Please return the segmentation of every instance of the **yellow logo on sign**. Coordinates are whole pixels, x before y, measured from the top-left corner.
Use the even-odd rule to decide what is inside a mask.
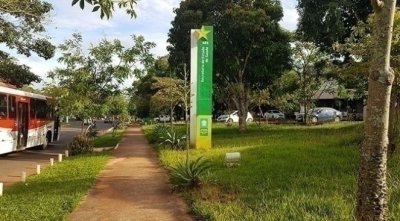
[[[204,27],[203,25],[201,28],[202,29],[197,29],[196,31],[198,38],[199,41],[201,38],[207,39],[205,40],[209,40],[207,38],[207,34],[211,31],[207,31]]]

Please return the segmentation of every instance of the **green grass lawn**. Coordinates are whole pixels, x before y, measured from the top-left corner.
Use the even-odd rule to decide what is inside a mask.
[[[82,198],[94,184],[97,176],[100,171],[105,165],[110,156],[110,152],[105,152],[96,154],[82,155],[71,157],[61,163],[54,166],[45,168],[39,176],[30,176],[25,184],[21,183],[15,185],[5,190],[4,194],[0,199],[0,221],[27,221],[64,220],[67,216],[78,204]]]
[[[119,143],[123,136],[124,132],[124,130],[117,130],[114,137],[112,134],[112,132],[107,133],[95,138],[93,141],[93,145],[95,148],[98,147],[113,147],[117,144]]]
[[[260,128],[253,124],[249,126],[249,132],[240,135],[236,127],[229,128],[221,124],[214,125],[213,134],[213,149],[206,152],[191,150],[190,154],[192,158],[204,155],[213,162],[214,166],[207,175],[203,177],[204,183],[201,189],[183,193],[188,199],[195,213],[205,219],[212,220],[328,220],[353,220],[355,201],[359,152],[363,124],[342,122],[309,127],[290,125],[264,125]],[[400,220],[400,188],[399,184],[400,166],[400,157],[397,153],[389,159],[390,215],[390,220]],[[166,166],[176,165],[179,161],[184,159],[185,152],[165,149],[159,149],[159,155],[162,162]],[[242,159],[240,166],[227,168],[224,164],[225,153],[240,151]],[[148,134],[153,127],[144,126],[144,131]]]

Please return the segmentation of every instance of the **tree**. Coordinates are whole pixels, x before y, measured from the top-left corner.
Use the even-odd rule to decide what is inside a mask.
[[[156,91],[154,90],[152,86],[155,81],[155,80],[152,75],[148,74],[137,80],[133,82],[132,87],[130,90],[130,99],[131,103],[134,103],[136,107],[136,115],[141,118],[145,118],[150,116],[150,104],[151,98]]]
[[[21,88],[20,89],[20,90],[31,93],[42,94],[42,91],[40,90],[27,85],[25,85]]]
[[[151,98],[151,109],[154,113],[161,112],[166,112],[166,110],[170,110],[171,116],[172,118],[175,107],[180,103],[184,102],[183,98],[185,95],[182,90],[181,90],[185,82],[182,80],[170,77],[155,77],[155,81],[152,86],[152,89],[156,91],[154,95]]]
[[[38,34],[45,32],[45,29],[43,23],[46,17],[52,8],[49,3],[38,0],[27,1],[13,0],[0,0],[0,29],[2,30],[0,33],[0,42],[5,44],[12,49],[16,49],[18,53],[28,56],[33,52],[46,59],[53,57],[55,48],[46,38],[39,35]]]
[[[292,113],[299,110],[298,109],[301,103],[301,96],[300,83],[299,85],[300,80],[299,75],[295,71],[291,70],[283,73],[281,77],[275,80],[269,89],[270,89],[270,97],[269,104],[272,106],[277,108],[282,111],[286,113]]]
[[[60,86],[55,83],[51,83],[53,84],[47,84],[42,90],[44,95],[46,95],[55,98],[55,101],[56,105],[60,107],[58,114],[63,117],[67,117],[72,115],[76,113],[77,108],[79,108],[80,103],[76,102],[75,103],[76,98],[70,94],[67,87],[65,86]]]
[[[131,103],[136,107],[136,112],[137,116],[141,118],[145,118],[150,116],[151,109],[151,97],[158,91],[152,86],[156,81],[155,77],[165,77],[169,76],[171,72],[169,68],[168,56],[163,56],[156,59],[151,65],[150,61],[149,63],[142,73],[139,78],[133,82],[132,86],[129,90]]]
[[[58,60],[65,65],[65,68],[59,68],[50,73],[49,77],[55,80],[61,89],[66,91],[61,98],[66,101],[67,109],[70,110],[69,114],[73,114],[78,116],[82,119],[98,116],[102,116],[106,111],[105,101],[110,97],[119,93],[119,85],[126,79],[135,75],[139,78],[143,71],[139,66],[148,67],[148,62],[152,62],[150,50],[154,45],[154,43],[146,42],[142,36],[131,36],[134,44],[131,48],[125,48],[118,39],[111,41],[104,39],[97,45],[92,45],[87,55],[82,50],[82,37],[78,34],[74,34],[72,39],[66,41],[59,46],[62,55]]]
[[[261,124],[261,120],[264,116],[263,112],[261,107],[269,103],[270,95],[268,90],[264,89],[257,89],[259,90],[254,90],[252,91],[250,96],[251,98],[251,105],[256,106],[258,109],[259,113],[259,124]],[[268,121],[267,117],[266,120]]]
[[[29,67],[25,65],[22,65],[18,64],[16,60],[8,55],[4,53],[3,55],[1,51],[0,52],[0,81],[4,82],[5,83],[11,84],[19,88],[23,87],[24,85],[28,85],[32,83],[33,82],[40,82],[40,77],[31,72]]]
[[[122,94],[118,94],[108,97],[107,99],[104,106],[105,111],[103,116],[107,116],[108,117],[112,116],[113,129],[112,136],[116,136],[116,130],[121,128],[121,126],[126,125],[128,125],[126,123],[130,121],[131,117],[129,113],[129,105],[128,98]]]
[[[182,1],[179,9],[175,9],[176,15],[169,33],[169,41],[172,45],[168,49],[170,53],[170,63],[172,68],[179,69],[184,63],[188,63],[190,48],[190,29],[200,28],[201,24],[213,24],[215,32],[214,79],[218,87],[228,88],[231,93],[231,97],[239,113],[239,130],[242,132],[246,130],[246,118],[250,102],[250,92],[257,88],[264,88],[280,75],[285,68],[289,67],[290,48],[289,43],[289,35],[281,29],[278,23],[283,16],[281,6],[278,1],[226,1]]]
[[[321,0],[317,1],[313,0],[299,0],[297,7],[299,14],[299,20],[297,34],[301,37],[303,41],[313,42],[324,51],[332,54],[337,57],[344,55],[346,63],[350,57],[348,53],[343,54],[335,52],[332,48],[332,46],[335,42],[344,43],[345,39],[349,37],[352,31],[353,26],[356,26],[359,21],[366,21],[369,14],[372,13],[372,8],[368,1],[362,0]]]
[[[220,86],[214,83],[213,88],[213,112],[218,115],[223,114],[229,113],[234,109],[232,109],[234,105],[233,106],[232,101],[230,98],[230,94],[229,96],[228,91],[225,85],[222,85]]]
[[[390,67],[390,54],[393,24],[396,1],[388,0],[371,0],[374,11],[373,37],[372,40],[373,50],[371,56],[370,69],[368,83],[368,92],[367,115],[364,126],[364,137],[360,157],[360,163],[358,185],[356,216],[359,221],[370,220],[387,220],[387,188],[386,177],[387,159],[388,137],[388,127],[389,111],[391,87],[394,79],[394,75],[393,71]]]
[[[169,30],[168,37],[168,41],[170,44],[167,48],[170,55],[168,59],[171,69],[181,70],[184,64],[190,64],[190,30],[200,27],[203,23],[208,22],[212,19],[210,17],[215,10],[213,6],[215,1],[207,1],[196,0],[194,1],[181,1],[180,6],[174,10],[176,15],[174,19],[171,23],[173,27]]]
[[[300,103],[304,108],[304,119],[306,124],[309,123],[309,116],[308,114],[311,107],[313,101],[313,97],[319,92],[321,94],[331,88],[332,84],[329,80],[326,75],[326,68],[328,60],[327,55],[321,52],[317,46],[310,42],[295,42],[293,50],[293,70],[297,73],[299,82],[298,81],[300,99]]]
[[[149,75],[160,77],[169,77],[171,72],[169,64],[168,59],[169,56],[162,56],[157,58],[150,68],[148,68],[147,73]]]
[[[26,1],[14,0],[0,0],[0,43],[4,44],[11,49],[16,49],[17,53],[27,56],[31,56],[32,52],[36,53],[37,55],[46,59],[53,57],[55,48],[48,40],[48,38],[43,36],[45,29],[43,25],[45,20],[52,8],[49,3],[39,0]],[[0,50],[0,79],[7,83],[13,84],[20,88],[24,85],[33,82],[39,82],[40,78],[31,72],[28,66],[19,64],[15,59],[2,50]]]
[[[100,17],[102,18],[106,17],[108,19],[112,16],[116,6],[119,8],[125,8],[127,14],[131,16],[132,17],[136,17],[136,13],[134,7],[138,1],[134,0],[118,0],[120,1],[114,0],[73,0],[71,5],[76,5],[79,1],[79,5],[81,9],[84,9],[85,5],[85,3],[90,5],[93,6],[92,12],[96,12],[100,9]]]
[[[127,100],[123,95],[119,94],[117,95],[111,96],[107,98],[106,102],[107,108],[108,109],[106,113],[107,115],[111,115],[112,116],[117,117],[123,114],[126,114],[128,110],[128,104]]]

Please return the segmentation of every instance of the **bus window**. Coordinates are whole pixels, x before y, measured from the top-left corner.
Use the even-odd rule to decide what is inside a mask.
[[[15,96],[13,96],[9,95],[9,100],[8,105],[9,111],[8,109],[9,117],[9,118],[13,118],[12,119],[16,118],[16,100]]]
[[[30,102],[30,117],[31,119],[35,119],[36,117],[36,99],[31,99]]]
[[[36,117],[42,119],[46,119],[47,115],[47,102],[44,100],[36,100],[36,113],[37,111]]]
[[[52,119],[53,117],[53,109],[54,109],[52,104],[48,103],[47,104],[47,117],[48,119]]]
[[[7,119],[7,95],[3,94],[0,94],[0,119]]]

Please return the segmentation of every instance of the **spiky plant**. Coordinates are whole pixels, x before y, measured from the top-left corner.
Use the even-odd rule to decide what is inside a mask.
[[[190,188],[199,187],[201,184],[200,176],[206,172],[210,169],[212,165],[210,160],[206,159],[202,156],[192,161],[186,160],[184,161],[186,162],[181,162],[175,167],[170,167],[171,171],[171,181],[174,186],[180,188],[178,187]]]
[[[165,135],[159,138],[162,140],[161,144],[165,144],[170,146],[171,148],[176,149],[183,149],[184,145],[186,141],[186,135],[180,135],[175,132],[176,131],[169,132],[171,131],[167,131]]]

